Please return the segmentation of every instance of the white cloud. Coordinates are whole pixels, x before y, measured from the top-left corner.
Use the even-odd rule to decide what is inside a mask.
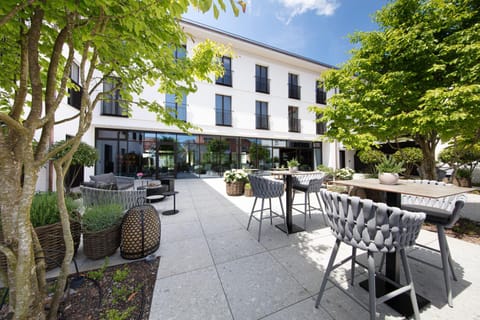
[[[315,11],[315,14],[328,16],[333,15],[335,11],[340,5],[337,0],[275,0],[278,2],[284,7],[285,11],[284,13],[277,13],[277,18],[278,18],[287,24],[296,16],[303,14],[309,11]]]

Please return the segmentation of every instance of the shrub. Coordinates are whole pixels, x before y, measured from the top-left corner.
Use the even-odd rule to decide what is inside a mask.
[[[82,218],[82,224],[84,231],[89,232],[95,232],[108,229],[120,223],[122,219],[123,215],[123,209],[121,205],[116,203],[110,204],[98,205],[93,207],[87,208]]]
[[[423,158],[423,154],[421,149],[413,147],[408,147],[399,150],[394,153],[393,156],[394,159],[399,162],[403,162],[405,166],[405,170],[404,174],[406,177],[410,177],[411,173],[416,165],[417,166],[422,162]]]
[[[57,199],[57,192],[42,192],[40,193],[36,193],[33,198],[31,207],[30,212],[31,221],[34,228],[60,222],[60,213],[58,208]],[[75,203],[71,197],[65,197],[65,202],[68,212],[72,214],[72,217],[74,217],[73,213],[79,208]]]

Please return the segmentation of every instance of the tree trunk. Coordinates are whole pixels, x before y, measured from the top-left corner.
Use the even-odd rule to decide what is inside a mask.
[[[433,180],[437,179],[436,167],[435,150],[438,143],[438,139],[435,133],[430,133],[431,138],[423,136],[418,136],[415,138],[416,142],[420,145],[421,151],[422,149],[423,159],[420,167],[421,169],[421,175],[422,179]]]

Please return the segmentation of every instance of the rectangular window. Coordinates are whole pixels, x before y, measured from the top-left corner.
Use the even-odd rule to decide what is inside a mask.
[[[217,93],[216,98],[216,125],[225,126],[231,126],[232,124],[231,96],[218,95]]]
[[[300,123],[298,107],[289,106],[288,110],[289,122],[289,132],[300,132]]]
[[[263,101],[256,101],[256,128],[259,129],[264,129],[268,130],[269,129],[268,116],[268,103]]]
[[[177,119],[184,121],[186,121],[186,95],[184,94],[180,103],[178,103],[176,99],[176,95],[172,94],[166,94],[166,107],[169,111],[171,115]]]
[[[218,84],[232,87],[232,77],[231,62],[231,58],[229,57],[223,56],[221,59],[222,64],[224,69],[224,73],[223,76],[216,79],[216,84]]]
[[[298,75],[290,73],[289,72],[288,77],[289,98],[296,99],[300,99],[300,89],[301,89],[299,85],[298,84]]]
[[[70,78],[73,84],[74,84],[78,87],[76,88],[69,88],[68,90],[68,94],[67,103],[77,109],[81,109],[81,104],[82,88],[80,85],[80,71],[79,66],[75,63],[73,62],[71,66],[70,74]]]
[[[316,113],[316,133],[320,135],[324,135],[326,133],[327,129],[326,122],[322,121],[321,120],[322,116],[323,118],[323,114]]]
[[[123,112],[123,108],[121,106],[121,97],[120,92],[121,82],[119,78],[110,77],[103,80],[103,92],[104,92],[102,104],[102,115],[119,116],[124,117],[128,116]]]
[[[326,91],[325,91],[323,83],[319,81],[316,81],[316,103],[321,104],[326,104],[326,97],[327,99]]]
[[[186,57],[186,47],[184,44],[183,46],[176,48],[174,54],[175,60],[182,59]]]
[[[256,76],[255,74],[256,80],[256,92],[266,93],[268,94],[270,90],[269,89],[268,69],[269,68],[264,66],[256,65]]]

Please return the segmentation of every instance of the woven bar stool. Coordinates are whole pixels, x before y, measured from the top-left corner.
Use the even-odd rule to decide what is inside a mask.
[[[320,204],[319,192],[322,187],[324,180],[326,176],[323,172],[320,173],[314,173],[310,174],[293,176],[293,183],[292,187],[293,191],[292,205],[292,209],[304,214],[304,227],[306,230],[307,215],[307,211],[310,219],[312,209],[317,210],[323,212],[321,208],[312,206],[310,199],[310,194],[313,193],[316,195],[318,203]],[[300,203],[294,203],[295,195],[297,191],[304,193],[304,202]],[[304,211],[294,207],[300,205],[304,205]],[[324,214],[323,216],[324,221],[327,225],[326,219]]]
[[[406,254],[405,248],[414,245],[422,224],[425,218],[425,214],[420,212],[410,212],[394,207],[390,207],[383,203],[376,203],[372,201],[333,192],[322,189],[320,193],[325,206],[328,223],[336,239],[334,247],[324,276],[321,285],[315,308],[319,306],[328,280],[362,306],[369,311],[371,320],[376,319],[376,305],[402,293],[410,290],[410,298],[414,313],[415,319],[419,319],[419,311],[413,282]],[[369,307],[368,309],[355,297],[329,279],[330,273],[336,268],[351,260],[351,280],[352,286],[354,281],[356,249],[367,251],[368,259],[368,269]],[[374,253],[385,252],[392,252],[399,251],[405,273],[406,285],[378,298],[376,296],[375,278],[384,276],[375,272]],[[338,263],[333,265],[341,243],[352,246],[352,255]]]
[[[270,219],[270,223],[273,224],[273,215],[274,215],[283,219],[286,227],[285,214],[281,197],[284,192],[284,186],[283,182],[271,180],[257,175],[248,175],[249,179],[255,199],[252,208],[247,227],[248,231],[252,218],[253,218],[259,222],[258,241],[260,241],[262,221],[264,219]],[[281,210],[281,214],[276,212],[272,211],[272,205],[271,198],[278,198],[280,203]],[[256,203],[259,198],[261,199],[261,209],[255,210]],[[262,212],[268,209],[271,215],[264,217]],[[269,207],[265,208],[264,203],[265,199],[268,199],[269,203]],[[256,218],[255,213],[259,212],[260,216]]]

